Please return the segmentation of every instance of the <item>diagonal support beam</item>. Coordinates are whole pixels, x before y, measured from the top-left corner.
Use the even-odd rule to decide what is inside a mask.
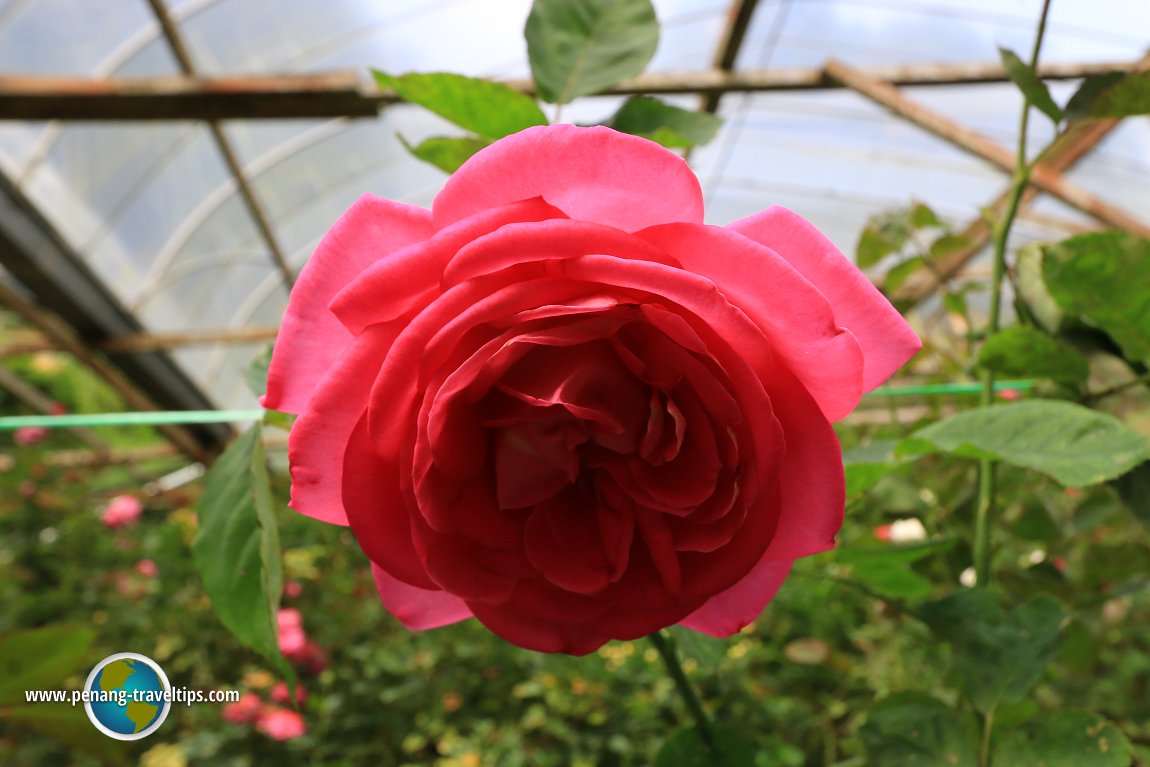
[[[288,290],[294,285],[295,277],[287,263],[284,251],[270,225],[269,219],[257,198],[244,172],[237,155],[218,120],[209,120],[208,125],[219,151],[236,183],[237,189],[268,248],[274,264],[279,271]],[[197,77],[197,71],[185,41],[168,10],[164,0],[148,0],[166,39],[184,74],[190,77]]]
[[[994,140],[945,117],[901,93],[896,87],[868,75],[864,72],[833,59],[826,62],[825,69],[828,75],[899,116],[964,150],[979,157],[1009,173],[1013,173],[1015,161],[1014,153]],[[1044,164],[1039,164],[1032,170],[1031,183],[1040,190],[1054,196],[1069,205],[1105,223],[1150,239],[1150,226],[1134,215],[1097,197],[1083,187],[1064,178],[1060,172]]]
[[[729,73],[733,71],[738,54],[759,0],[734,0],[728,12],[728,17],[712,63],[714,71]],[[702,98],[701,110],[712,114],[716,112],[722,95],[721,91],[712,91],[704,94]]]

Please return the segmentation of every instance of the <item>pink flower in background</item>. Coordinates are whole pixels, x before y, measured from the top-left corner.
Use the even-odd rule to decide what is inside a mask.
[[[286,741],[303,736],[307,730],[306,723],[300,714],[292,710],[275,707],[267,707],[261,711],[256,722],[256,728],[273,739],[280,741]]]
[[[282,704],[290,702],[290,692],[287,684],[283,682],[277,682],[271,689],[269,695],[272,701]],[[307,698],[306,692],[302,686],[297,684],[295,688],[295,695],[296,703],[301,705],[305,703]]]
[[[1021,398],[1021,393],[1018,389],[1008,388],[1006,389],[998,390],[996,394],[998,398],[1007,401],[1015,401]]]
[[[101,514],[102,521],[108,527],[113,529],[130,526],[137,522],[143,510],[140,501],[134,497],[121,495],[112,498]]]
[[[23,497],[28,498],[34,495],[38,488],[37,483],[32,480],[26,479],[20,482],[18,486],[18,493]]]
[[[259,716],[263,706],[263,702],[257,694],[248,692],[241,695],[238,701],[224,705],[222,712],[224,719],[235,724],[246,724],[254,722]]]
[[[153,578],[157,576],[158,572],[157,566],[153,560],[149,559],[143,559],[138,561],[135,567],[137,573],[147,578]]]
[[[302,617],[298,610],[292,609],[280,609],[277,615],[277,624],[278,642],[280,650],[289,659],[294,655],[298,655],[305,650],[308,640],[302,625]]]
[[[831,426],[920,349],[918,337],[864,275],[806,220],[777,206],[722,228],[704,225],[700,184],[682,159],[651,142],[605,129],[556,125],[525,130],[483,149],[454,174],[428,210],[367,195],[354,204],[324,238],[294,287],[272,360],[264,405],[301,415],[291,432],[292,508],[321,520],[350,526],[370,560],[383,604],[412,630],[433,628],[474,616],[497,634],[528,649],[583,654],[613,639],[632,639],[675,623],[715,636],[729,636],[753,620],[771,599],[797,558],[831,549],[844,512],[844,481],[840,447]]]
[[[302,585],[297,580],[290,580],[284,583],[283,592],[284,596],[290,598],[298,598],[302,592]]]
[[[30,426],[17,428],[13,433],[13,441],[18,445],[25,446],[29,446],[37,444],[43,441],[49,436],[50,432],[46,427]]]

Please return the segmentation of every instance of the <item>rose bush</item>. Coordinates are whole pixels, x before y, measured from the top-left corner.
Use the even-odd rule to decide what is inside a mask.
[[[844,484],[841,452],[831,425],[914,354],[921,344],[900,316],[851,263],[805,219],[777,206],[723,228],[704,225],[700,185],[681,158],[646,140],[604,129],[559,125],[525,130],[483,149],[455,173],[428,210],[368,195],[356,202],[324,237],[292,292],[270,367],[265,406],[299,414],[290,437],[293,509],[327,522],[349,524],[372,564],[382,603],[411,629],[429,629],[473,616],[508,641],[539,651],[586,654],[613,638],[635,638],[675,623],[716,636],[730,635],[758,616],[798,558],[829,549],[843,520]]]

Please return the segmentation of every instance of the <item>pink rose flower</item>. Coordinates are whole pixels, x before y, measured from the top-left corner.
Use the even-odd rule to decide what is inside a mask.
[[[277,707],[267,707],[261,711],[256,722],[256,728],[273,739],[280,741],[286,741],[303,736],[307,732],[306,724],[302,716],[294,711]]]
[[[429,210],[365,195],[338,220],[302,271],[286,310],[270,370],[265,406],[299,414],[290,438],[293,509],[317,519],[350,526],[370,560],[383,604],[412,630],[429,629],[473,616],[513,644],[540,651],[587,654],[611,639],[632,639],[675,623],[716,636],[728,636],[753,620],[771,599],[796,559],[832,548],[844,512],[842,453],[831,426],[920,349],[919,339],[864,275],[806,220],[778,206],[723,227],[705,226],[699,182],[681,158],[646,140],[606,129],[558,125],[524,130],[479,152],[449,179]]]
[[[289,689],[286,683],[282,682],[278,682],[270,689],[269,696],[273,702],[284,704],[291,700]],[[307,698],[306,692],[302,686],[298,684],[295,687],[295,699],[297,704],[301,705],[305,703]]]
[[[158,568],[154,561],[150,559],[142,559],[137,562],[135,568],[138,574],[146,578],[153,578],[157,576],[158,572]]]
[[[46,427],[30,426],[16,428],[13,434],[13,440],[17,445],[24,446],[30,446],[40,443],[48,437],[50,432]]]
[[[302,617],[298,610],[292,609],[281,609],[277,614],[277,634],[280,651],[289,659],[304,652],[308,641],[307,637],[302,625]]]
[[[130,526],[136,523],[143,510],[140,501],[130,496],[116,496],[109,503],[102,513],[101,517],[104,524],[108,527],[113,529]]]
[[[238,701],[224,705],[222,711],[224,719],[234,724],[248,724],[254,722],[259,716],[264,703],[257,694],[248,692],[241,695]]]

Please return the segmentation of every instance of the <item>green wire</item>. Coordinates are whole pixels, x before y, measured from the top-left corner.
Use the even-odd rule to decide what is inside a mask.
[[[872,391],[869,396],[906,396],[960,394],[980,394],[983,384],[979,382],[965,383],[928,384],[924,385],[880,387]],[[1004,380],[995,382],[995,391],[1010,390],[1030,390],[1036,385],[1034,380]]]
[[[68,428],[75,427],[219,423],[229,423],[261,420],[266,412],[262,409],[220,411],[214,410],[192,411],[152,411],[109,413],[17,416],[0,417],[0,430],[9,430],[26,427]]]
[[[63,428],[111,426],[222,423],[232,423],[262,420],[266,412],[261,409],[246,410],[154,411],[111,413],[13,416],[0,417],[0,431],[29,427]],[[956,395],[979,394],[982,384],[977,382],[878,387],[867,396],[884,396],[889,397],[935,395]],[[1031,380],[1008,380],[995,382],[995,390],[1028,390],[1034,388],[1035,382]]]

